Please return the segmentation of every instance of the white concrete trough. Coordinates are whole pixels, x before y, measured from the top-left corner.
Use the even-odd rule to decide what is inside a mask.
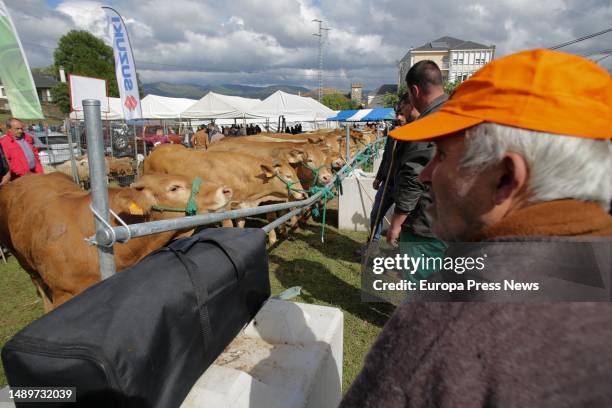
[[[342,183],[343,194],[339,196],[338,225],[339,229],[355,231],[369,231],[370,227],[370,215],[376,193],[372,185],[375,177],[375,173],[367,173],[357,170],[344,179]],[[383,222],[383,232],[387,229],[389,225],[388,220],[390,220],[393,213],[393,207],[386,213],[386,218]]]
[[[200,378],[193,387],[183,403],[182,408],[243,408],[290,408],[294,407],[317,408],[337,407],[341,399],[343,347],[343,315],[340,309],[271,299],[263,307],[252,322],[235,339]]]

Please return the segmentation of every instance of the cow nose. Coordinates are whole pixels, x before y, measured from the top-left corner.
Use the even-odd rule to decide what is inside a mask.
[[[322,184],[326,184],[330,182],[331,180],[331,175],[326,174],[324,175],[320,175],[319,180]]]
[[[231,188],[225,187],[224,187],[222,191],[223,195],[224,195],[230,199],[233,194],[233,192]]]

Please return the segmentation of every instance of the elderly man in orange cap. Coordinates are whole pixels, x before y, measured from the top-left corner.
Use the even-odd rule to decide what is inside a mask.
[[[483,248],[484,271],[442,271],[431,278],[437,283],[467,284],[457,293],[442,285],[434,293],[422,290],[395,311],[367,356],[364,367],[342,401],[341,407],[463,407],[486,406],[548,407],[612,407],[612,311],[610,281],[612,237],[612,218],[607,213],[612,195],[612,80],[607,72],[589,60],[561,52],[540,49],[518,53],[491,62],[461,85],[439,112],[391,132],[391,136],[400,140],[433,140],[437,153],[422,172],[419,179],[431,187],[433,203],[428,210],[433,218],[433,232],[451,245],[468,246],[461,254],[475,255]],[[531,280],[537,283],[528,290],[517,290],[514,284]]]

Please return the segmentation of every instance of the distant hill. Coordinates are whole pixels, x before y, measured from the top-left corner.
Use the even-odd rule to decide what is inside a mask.
[[[347,94],[349,93],[335,88],[326,87],[322,87],[322,95],[335,94]],[[316,99],[318,98],[318,88],[316,89],[311,90],[305,94],[302,94],[302,96],[310,97]]]
[[[191,84],[174,84],[166,82],[156,82],[152,83],[144,84],[144,88],[145,94],[153,94],[162,96],[198,99],[210,91],[226,95],[246,97],[251,98],[264,99],[279,90],[289,93],[303,95],[310,90],[301,86],[283,85],[274,85],[263,87],[227,84],[215,86]]]

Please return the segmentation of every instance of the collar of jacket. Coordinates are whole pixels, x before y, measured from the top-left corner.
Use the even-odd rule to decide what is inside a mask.
[[[441,105],[448,100],[449,96],[446,94],[442,94],[431,102],[419,116],[419,118],[425,117],[426,116],[440,109]]]
[[[7,129],[5,137],[6,136],[8,136],[11,140],[16,141],[21,139],[25,139],[26,137],[26,133],[24,132],[22,133],[21,138],[18,138],[14,135],[8,130]]]
[[[511,213],[499,222],[483,229],[475,235],[472,241],[480,241],[503,237],[550,236],[573,237],[593,237],[612,236],[612,218],[598,203],[567,199],[565,200],[557,200],[534,204]]]

